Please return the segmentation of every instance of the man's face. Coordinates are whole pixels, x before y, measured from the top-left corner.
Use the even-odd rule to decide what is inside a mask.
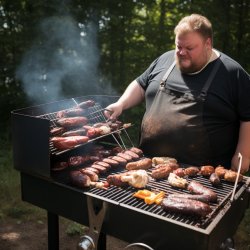
[[[175,39],[176,49],[175,53],[177,65],[183,73],[193,73],[198,71],[208,62],[212,47],[211,44],[211,39],[204,40],[201,35],[195,32],[188,32],[190,33],[180,34],[182,35],[177,34]]]

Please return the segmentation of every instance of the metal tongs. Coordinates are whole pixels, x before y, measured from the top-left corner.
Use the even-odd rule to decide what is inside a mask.
[[[238,182],[239,177],[241,169],[242,161],[242,157],[241,153],[238,153],[238,155],[239,161],[237,174],[233,190],[232,195],[230,201],[233,202],[236,189]]]

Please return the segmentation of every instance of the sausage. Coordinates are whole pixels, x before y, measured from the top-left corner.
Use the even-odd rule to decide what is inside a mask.
[[[66,128],[70,128],[74,127],[83,126],[87,124],[88,120],[87,118],[82,116],[83,117],[73,117],[61,118],[56,121],[56,123],[62,127]]]
[[[172,168],[170,166],[162,164],[157,165],[152,171],[152,175],[151,176],[155,179],[159,179],[168,177],[168,175],[172,172]]]
[[[213,186],[217,187],[217,185],[218,187],[220,183],[220,179],[216,173],[212,173],[210,176],[209,180]]]
[[[142,169],[146,170],[150,168],[152,165],[152,160],[149,158],[143,158],[143,159],[133,162],[131,162],[127,163],[126,168],[128,170],[135,170]]]
[[[81,108],[72,108],[74,109],[63,110],[58,112],[56,116],[57,116],[57,118],[69,117],[82,116],[86,114],[86,111]]]
[[[209,203],[210,201],[210,197],[208,195],[190,194],[183,194],[183,193],[181,194],[177,193],[179,194],[175,193],[177,194],[170,194],[169,193],[168,198],[184,198],[193,200],[197,200],[205,203]]]
[[[61,127],[55,127],[50,130],[50,135],[54,136],[58,135],[56,136],[63,134],[65,132],[65,128]]]
[[[54,147],[61,150],[69,149],[73,148],[78,145],[83,144],[87,142],[88,142],[89,138],[85,136],[71,136],[67,137],[53,137],[51,140],[53,144]]]
[[[95,105],[95,101],[93,100],[86,100],[88,101],[84,101],[76,105],[80,108],[84,108],[82,109],[92,107]]]
[[[208,195],[210,200],[210,202],[216,202],[217,200],[217,194],[212,190],[204,186],[198,182],[193,180],[194,181],[192,181],[188,184],[187,189],[188,190],[192,193],[197,194]]]
[[[177,164],[177,160],[175,158],[169,157],[153,157],[152,160],[153,164],[155,165],[167,163],[172,162]]]
[[[134,160],[133,159],[129,154],[123,153],[118,153],[117,156],[124,158],[127,162]]]
[[[93,155],[89,156],[89,161],[92,162],[101,161],[102,160],[102,156],[98,155]]]
[[[97,161],[93,163],[101,166],[107,169],[108,171],[111,167],[111,165],[105,162],[101,161]]]
[[[93,171],[92,171],[89,169],[88,169],[83,168],[79,170],[81,173],[86,175],[89,176],[90,180],[94,182],[97,182],[99,179],[98,175]]]
[[[192,177],[197,176],[197,175],[199,172],[200,171],[198,167],[191,166],[184,169],[185,176],[186,175],[190,177]]]
[[[85,130],[87,129],[82,128],[81,129],[73,130],[68,131],[63,133],[62,136],[65,137],[70,136],[74,136],[81,135],[79,136],[83,135],[85,136],[87,131]]]
[[[143,156],[143,151],[140,149],[136,147],[133,147],[129,149],[131,151],[135,153],[140,156]]]
[[[128,186],[128,183],[126,182],[124,182],[121,180],[122,174],[112,174],[114,175],[109,175],[107,178],[107,183],[108,181],[109,185],[115,185],[113,186],[123,187]]]
[[[117,146],[118,147],[114,147],[112,150],[112,153],[115,154],[116,154],[123,151],[123,149],[121,147]]]
[[[64,169],[68,167],[69,166],[67,162],[57,162],[54,164],[53,165],[51,169],[53,171],[59,171]]]
[[[75,171],[71,171],[69,175],[70,175],[70,178],[72,185],[76,186],[80,188],[89,187],[91,183],[91,181],[89,177],[89,176],[82,174],[80,171],[76,170]]]
[[[200,173],[202,176],[210,176],[213,172],[214,174],[214,170],[215,171],[213,166],[207,165],[205,166],[201,166]]]
[[[106,171],[108,170],[104,167],[100,165],[97,164],[93,164],[88,167],[94,168],[98,170],[100,174],[108,172]]]
[[[98,171],[100,170],[90,167],[85,167],[85,169],[87,169],[97,174],[98,176],[100,172]]]
[[[110,157],[110,158],[118,162],[119,164],[119,166],[125,166],[126,165],[128,161],[125,159],[119,156],[114,156]]]
[[[128,155],[132,157],[132,160],[139,160],[140,156],[134,152],[130,150],[127,150],[123,151],[123,153]]]
[[[161,204],[162,208],[167,211],[170,212],[183,213],[181,214],[193,215],[201,217],[205,217],[206,216],[212,211],[211,207],[207,204],[203,202],[195,200],[192,200],[184,198],[170,198],[166,197],[168,198],[164,198]]]
[[[119,162],[113,159],[109,158],[105,158],[101,161],[108,163],[111,167],[118,167],[119,166]]]

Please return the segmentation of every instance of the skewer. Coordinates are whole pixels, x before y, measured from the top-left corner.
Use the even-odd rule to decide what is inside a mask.
[[[232,194],[230,201],[232,202],[234,199],[234,197],[238,181],[240,173],[242,162],[242,156],[240,152],[238,155],[239,161],[237,175],[234,186]]]
[[[74,98],[72,98],[73,101],[77,106],[78,104]]]

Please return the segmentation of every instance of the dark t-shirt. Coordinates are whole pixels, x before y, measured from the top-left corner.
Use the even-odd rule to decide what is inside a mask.
[[[250,76],[239,64],[225,54],[221,53],[220,59],[222,62],[208,91],[204,105],[203,116],[203,122],[208,134],[209,141],[213,154],[214,164],[219,163],[223,163],[229,166],[231,158],[234,153],[238,141],[239,125],[240,121],[250,121]],[[165,53],[155,60],[143,74],[136,79],[145,91],[146,103],[146,111],[150,108],[161,81],[164,75],[174,60],[174,51],[170,51]],[[169,88],[183,92],[200,92],[212,69],[215,61],[213,61],[206,66],[200,73],[192,75],[182,74],[176,66],[169,76],[167,82]]]

